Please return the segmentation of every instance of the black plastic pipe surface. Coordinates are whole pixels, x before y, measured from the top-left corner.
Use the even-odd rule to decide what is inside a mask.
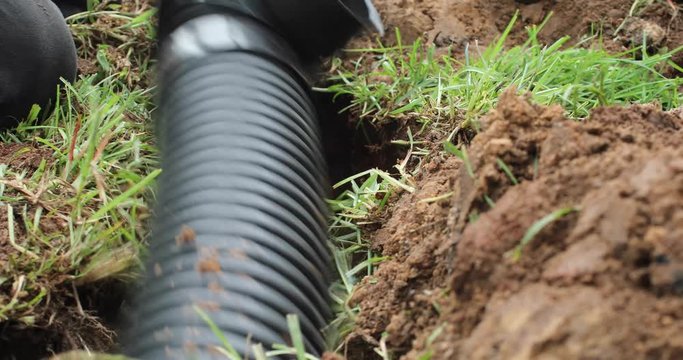
[[[326,348],[321,332],[331,317],[327,293],[332,271],[332,261],[327,246],[327,208],[324,200],[328,187],[317,116],[297,53],[277,31],[261,20],[233,11],[217,11],[211,15],[202,4],[197,12],[191,6],[183,9],[195,14],[167,31],[161,46],[157,125],[163,172],[158,184],[155,216],[147,263],[147,274],[132,298],[131,320],[122,340],[126,354],[139,359],[197,359],[226,358],[215,350],[224,343],[200,314],[205,313],[240,356],[253,358],[252,345],[292,344],[286,318],[290,313],[298,317],[307,352],[320,356]]]
[[[247,16],[276,31],[295,50],[299,58],[305,63],[317,61],[319,56],[327,56],[340,47],[362,28],[383,33],[383,28],[379,16],[370,0],[164,0],[160,18],[160,36],[165,36],[189,19],[206,14],[231,13]]]

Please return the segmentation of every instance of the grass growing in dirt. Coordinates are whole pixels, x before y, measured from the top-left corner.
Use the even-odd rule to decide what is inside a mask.
[[[538,41],[538,34],[544,25],[528,27],[528,40],[521,45],[505,50],[503,45],[516,20],[515,16],[501,37],[484,49],[474,45],[467,46],[464,59],[456,59],[450,56],[437,57],[434,47],[426,47],[419,40],[411,46],[351,50],[360,54],[359,59],[349,68],[340,60],[333,62],[333,85],[319,90],[350,98],[350,104],[345,110],[355,118],[359,126],[379,126],[392,121],[408,121],[408,134],[395,134],[399,138],[393,143],[407,147],[406,157],[392,171],[370,170],[342,181],[339,185],[348,185],[348,190],[330,202],[335,213],[331,228],[335,257],[341,281],[334,287],[337,314],[331,334],[331,342],[338,346],[353,327],[354,318],[360,309],[349,306],[348,302],[360,278],[373,273],[374,267],[384,259],[373,253],[363,228],[374,221],[386,206],[391,193],[413,189],[412,176],[420,170],[421,158],[428,156],[443,156],[447,153],[457,155],[467,164],[466,144],[458,144],[458,139],[468,140],[468,136],[458,138],[457,134],[477,132],[480,118],[494,107],[500,94],[510,87],[530,93],[534,101],[542,105],[558,104],[563,106],[569,117],[581,119],[596,107],[607,105],[645,103],[658,103],[665,109],[677,108],[683,101],[679,89],[683,80],[668,78],[660,73],[668,66],[676,66],[670,59],[682,49],[648,56],[646,44],[625,53],[611,54],[595,45],[601,39],[593,38],[574,46],[568,46],[568,36],[546,46]],[[439,132],[446,151],[439,154],[430,154],[422,149],[433,140],[426,140],[424,134]],[[516,181],[503,161],[498,166]],[[530,229],[525,245],[533,238],[534,229]],[[398,44],[402,39],[397,31]]]
[[[147,5],[110,6],[105,9],[93,1],[93,11],[68,18],[84,63],[79,64],[81,76],[77,82],[64,85],[55,111],[48,119],[39,119],[36,108],[18,128],[0,134],[2,154],[0,174],[0,322],[45,328],[62,335],[66,344],[51,344],[59,348],[95,348],[113,342],[113,334],[82,306],[78,291],[80,287],[120,278],[133,277],[146,234],[145,220],[149,217],[148,200],[151,194],[150,187],[159,173],[150,120],[152,107],[150,90],[138,85],[147,75],[152,34],[148,33],[153,12]],[[147,52],[135,52],[144,47]]]
[[[145,88],[151,85],[152,74],[150,70],[152,59],[153,44],[152,40],[156,37],[156,22],[154,18],[157,10],[150,6],[147,1],[124,1],[122,5],[108,2],[89,1],[89,11],[72,15],[67,19],[78,47],[79,57],[82,61],[79,65],[79,69],[84,75],[97,74],[112,74],[130,88],[139,87]]]
[[[388,172],[372,169],[344,180],[334,186],[336,189],[347,184],[351,188],[345,191],[336,199],[328,201],[335,215],[329,227],[332,238],[333,253],[337,270],[340,276],[340,281],[334,284],[331,290],[332,298],[337,307],[337,316],[327,330],[327,336],[331,347],[338,345],[345,335],[352,330],[354,318],[358,309],[351,308],[348,304],[348,297],[353,291],[354,286],[365,276],[372,275],[374,266],[385,259],[374,254],[368,245],[368,241],[363,236],[362,227],[371,223],[372,215],[382,211],[392,194],[399,190],[413,192],[413,188],[405,183],[404,179],[396,180]]]
[[[586,48],[583,43],[567,48],[569,37],[565,37],[548,46],[539,42],[538,35],[543,25],[530,27],[528,31],[528,40],[522,45],[506,50],[503,45],[515,22],[516,16],[497,42],[483,49],[474,45],[467,48],[464,61],[447,56],[437,58],[433,47],[426,47],[419,41],[408,47],[401,46],[389,48],[361,49],[364,54],[356,63],[356,68],[339,70],[333,78],[337,83],[324,90],[340,95],[349,95],[352,99],[349,107],[360,119],[378,122],[404,117],[428,118],[436,122],[445,122],[465,128],[476,124],[477,119],[494,107],[501,92],[511,86],[532,93],[534,101],[543,104],[560,104],[566,109],[570,117],[579,118],[587,116],[590,109],[604,105],[659,102],[664,108],[675,108],[682,102],[678,90],[682,80],[667,78],[659,72],[667,65],[676,66],[669,60],[682,49],[649,56],[644,50],[648,45],[620,54],[611,54],[599,48]]]
[[[159,172],[152,170],[155,162],[150,145],[152,141],[146,128],[148,97],[143,90],[113,92],[115,87],[110,78],[96,84],[89,77],[68,88],[65,104],[45,123],[37,123],[34,118],[22,123],[16,131],[2,135],[3,143],[32,144],[31,147],[17,147],[16,156],[24,151],[41,151],[46,155],[34,172],[4,164],[0,199],[6,212],[8,242],[11,247],[3,271],[7,284],[13,284],[11,291],[0,295],[12,297],[0,310],[0,320],[19,319],[31,323],[30,311],[52,287],[62,282],[74,281],[78,284],[90,283],[121,273],[134,265],[141,246],[144,220],[147,210],[142,194]]]

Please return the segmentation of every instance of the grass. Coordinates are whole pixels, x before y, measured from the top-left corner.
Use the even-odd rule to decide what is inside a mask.
[[[297,360],[319,360],[315,356],[307,353],[305,347],[299,320],[296,315],[290,314],[287,317],[287,323],[290,337],[292,340],[292,346],[281,344],[273,344],[271,350],[266,351],[260,343],[252,345],[251,349],[255,360],[265,360],[277,358],[284,356],[292,356]],[[229,342],[218,326],[212,320],[208,314],[199,307],[195,307],[195,310],[211,329],[214,334],[220,341],[222,346],[214,349],[228,360],[243,360],[243,358],[234,348]]]
[[[578,208],[570,207],[558,209],[538,220],[528,228],[520,242],[510,254],[510,256],[513,261],[517,261],[521,258],[524,248],[529,245],[540,232],[549,225],[561,219],[574,212],[580,211]]]
[[[543,105],[559,104],[564,107],[567,116],[579,120],[588,116],[591,110],[599,106],[657,103],[667,110],[680,106],[683,102],[679,89],[683,83],[681,78],[666,78],[661,72],[668,66],[678,67],[670,61],[682,48],[651,55],[646,52],[647,46],[616,54],[609,53],[600,47],[600,37],[593,37],[575,45],[569,45],[569,38],[565,37],[547,45],[540,43],[538,35],[544,24],[528,27],[528,38],[523,44],[506,49],[504,45],[516,20],[516,15],[498,40],[486,47],[467,46],[463,60],[450,56],[437,57],[435,49],[417,41],[411,45],[352,50],[359,58],[348,68],[339,60],[333,61],[332,86],[316,90],[350,98],[350,104],[344,109],[361,124],[369,122],[376,126],[401,119],[442,134],[443,152],[458,156],[466,166],[470,177],[475,177],[465,144],[454,144],[455,134],[465,130],[478,131],[479,119],[496,106],[499,95],[511,86],[531,94],[533,101]],[[405,160],[392,173],[372,169],[346,179],[337,185],[347,185],[349,189],[330,202],[334,212],[331,228],[332,242],[340,280],[334,288],[337,316],[333,323],[331,343],[341,347],[341,340],[352,331],[354,319],[360,309],[348,306],[348,301],[363,276],[371,276],[384,258],[372,252],[364,230],[386,207],[391,195],[408,187],[415,190],[410,177],[420,171],[421,160],[413,167],[406,166],[411,156],[442,156],[434,153],[412,154],[413,144],[429,143],[418,134],[408,133],[410,148]],[[519,252],[547,225],[575,210],[562,209],[540,220],[531,227],[520,244]],[[514,186],[519,182],[508,165],[498,158],[497,165]],[[389,356],[386,349],[377,349],[382,358]],[[446,200],[452,193],[447,194],[429,201]],[[487,201],[492,208],[496,204],[486,196]],[[401,45],[401,36],[397,30],[397,42]],[[473,221],[478,214],[470,214]]]
[[[24,292],[25,296],[13,296],[9,302],[1,298],[13,292],[0,292],[0,303],[5,304],[0,311],[0,320],[25,319],[36,305],[41,304],[40,297],[47,296],[56,285],[72,281],[82,285],[118,275],[127,275],[126,271],[134,267],[142,247],[145,234],[144,223],[148,213],[145,197],[147,187],[159,173],[155,168],[156,158],[146,121],[149,116],[149,96],[146,90],[124,90],[115,93],[111,78],[96,83],[90,77],[67,87],[65,103],[59,105],[58,111],[45,122],[37,123],[33,118],[19,125],[18,130],[1,135],[4,144],[31,144],[31,151],[41,151],[48,155],[34,172],[6,164],[0,182],[5,186],[0,199],[7,212],[7,228],[15,251],[7,254],[7,263],[1,273],[7,284],[16,283],[21,277],[26,278],[21,287],[13,290],[14,295]],[[46,226],[50,223],[57,223],[56,228]]]
[[[459,148],[455,145],[449,141],[445,141],[444,144],[444,150],[449,153],[456,156],[461,159],[466,168],[467,173],[471,178],[475,178],[475,176],[469,157],[466,147]]]
[[[328,200],[331,208],[335,215],[332,220],[329,229],[331,237],[331,246],[340,280],[332,286],[331,291],[336,318],[327,329],[327,335],[330,348],[335,348],[342,342],[343,338],[351,332],[359,308],[350,306],[348,301],[355,287],[363,277],[372,275],[374,267],[386,259],[372,252],[368,239],[363,236],[363,228],[374,223],[372,216],[381,213],[392,195],[401,191],[413,192],[414,188],[406,184],[406,178],[396,179],[383,170],[371,169],[335,184],[334,188],[345,186],[350,187],[335,199]],[[362,182],[357,181],[362,178]]]
[[[441,324],[440,326],[436,327],[428,337],[425,344],[426,349],[419,355],[418,360],[431,360],[434,355],[434,351],[431,347],[436,340],[443,332],[446,324]]]
[[[528,39],[524,44],[505,50],[503,46],[516,20],[516,15],[501,37],[493,44],[483,49],[475,46],[466,48],[464,61],[447,55],[437,59],[434,47],[425,47],[419,40],[410,46],[382,47],[358,50],[364,53],[352,69],[341,69],[332,77],[336,84],[321,90],[352,98],[349,108],[361,120],[376,122],[390,121],[397,118],[428,118],[437,123],[445,122],[452,128],[456,126],[460,128],[476,127],[478,119],[496,105],[499,94],[513,85],[521,92],[530,92],[534,101],[542,104],[560,104],[566,109],[568,117],[583,118],[595,107],[605,105],[658,102],[666,109],[680,106],[681,98],[678,89],[683,80],[667,78],[660,72],[681,49],[676,49],[660,54],[650,55],[641,48],[618,54],[611,54],[600,48],[586,48],[586,42],[568,47],[569,37],[565,37],[547,46],[538,41],[538,35],[544,24],[528,28]]]
[[[147,1],[136,1],[126,7],[122,5],[109,2],[102,4],[98,1],[88,1],[89,11],[72,15],[67,19],[77,45],[80,59],[87,59],[91,64],[86,71],[98,70],[100,79],[107,75],[114,75],[116,79],[124,83],[131,88],[138,86],[145,88],[149,87],[152,79],[150,70],[152,63],[153,40],[156,36],[156,23],[154,19],[156,8],[149,6]]]
[[[55,111],[46,119],[40,119],[38,107],[15,129],[0,134],[1,146],[12,151],[0,166],[0,220],[0,233],[5,230],[9,240],[0,261],[0,321],[19,322],[29,326],[48,327],[53,326],[51,314],[61,317],[78,316],[97,322],[79,305],[78,287],[116,279],[129,279],[135,275],[147,232],[146,221],[149,216],[148,203],[152,195],[150,188],[159,173],[150,120],[153,108],[150,89],[138,85],[140,76],[145,76],[151,61],[136,58],[131,49],[149,45],[151,38],[139,34],[150,26],[149,10],[140,9],[140,13],[125,13],[114,9],[75,16],[69,21],[83,55],[94,48],[113,50],[101,56],[92,73],[83,76],[74,84],[64,84]],[[12,161],[19,157],[38,153],[39,164],[34,168]],[[104,24],[111,18],[116,18],[117,24],[108,35],[95,36],[94,32],[105,34]],[[77,306],[67,305],[68,299],[75,299]],[[103,61],[110,61],[110,67],[103,66]],[[108,42],[98,44],[97,39]]]

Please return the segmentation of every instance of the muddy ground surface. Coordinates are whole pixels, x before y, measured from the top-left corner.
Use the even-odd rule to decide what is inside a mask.
[[[570,36],[575,43],[596,34],[604,46],[613,51],[623,51],[636,44],[641,44],[645,32],[648,45],[655,49],[672,49],[683,45],[683,18],[674,3],[663,0],[653,1],[650,5],[636,9],[637,13],[630,17],[633,0],[613,0],[609,1],[589,0],[503,0],[499,1],[463,0],[375,0],[386,26],[387,34],[385,41],[389,43],[395,42],[394,29],[399,28],[403,42],[409,43],[419,38],[443,48],[448,47],[457,54],[463,52],[466,45],[486,44],[497,38],[509,24],[514,15],[518,10],[520,18],[508,40],[509,46],[526,40],[525,26],[541,23],[552,14],[539,37],[541,41],[552,42],[564,36]]]
[[[400,196],[387,212],[382,226],[371,234],[373,250],[391,258],[380,265],[374,276],[365,278],[351,301],[362,309],[354,333],[346,339],[346,359],[374,359],[382,341],[400,359],[683,359],[683,156],[683,111],[662,112],[656,105],[598,108],[585,121],[566,120],[560,107],[541,107],[510,90],[502,96],[497,108],[483,119],[484,126],[469,148],[471,175],[464,163],[454,156],[435,155],[417,178],[417,192]],[[627,18],[632,1],[542,1],[524,6],[514,1],[376,0],[388,26],[400,26],[405,40],[421,37],[440,46],[492,41],[503,30],[518,6],[525,24],[540,22],[550,10],[556,12],[542,34],[547,42],[568,34],[578,39],[596,23],[601,23],[607,48],[623,51],[643,29],[658,39],[658,50],[681,45],[681,17],[663,0],[644,8],[638,18]],[[521,240],[535,223],[558,210],[567,213],[547,225],[517,254]],[[523,27],[516,27],[510,42],[523,40]],[[451,197],[438,202],[422,202],[451,192]],[[513,176],[507,175],[500,167],[501,161],[511,169]],[[622,32],[614,32],[626,19]],[[489,206],[486,196],[496,203]]]

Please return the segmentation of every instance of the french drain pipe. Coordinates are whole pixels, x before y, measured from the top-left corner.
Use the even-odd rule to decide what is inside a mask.
[[[298,315],[306,350],[318,356],[326,349],[321,331],[332,316],[327,292],[332,272],[332,261],[327,244],[327,209],[324,200],[328,188],[317,113],[311,98],[308,68],[340,46],[365,25],[381,31],[381,22],[370,0],[163,0],[160,10],[159,88],[158,92],[157,131],[163,171],[158,183],[156,206],[145,276],[132,295],[128,324],[122,338],[123,352],[136,359],[197,359],[224,358],[214,349],[224,344],[196,309],[202,309],[239,354],[247,357],[253,344],[291,344],[286,315]]]

